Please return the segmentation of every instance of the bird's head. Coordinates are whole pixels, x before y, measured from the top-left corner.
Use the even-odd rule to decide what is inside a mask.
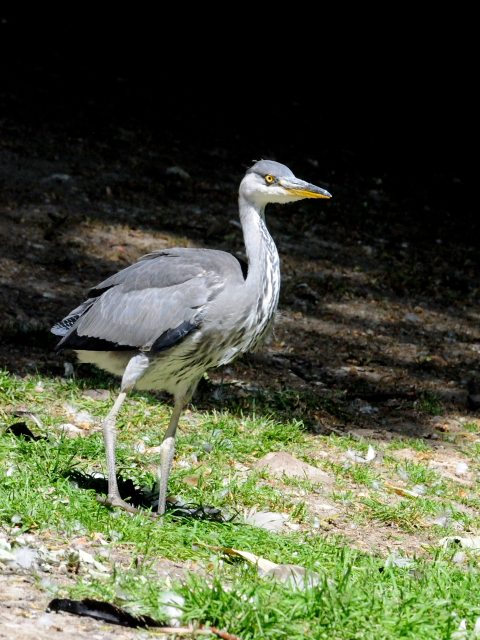
[[[328,191],[295,177],[292,171],[284,165],[274,161],[262,160],[253,165],[247,172],[240,186],[240,195],[259,206],[263,208],[268,203],[283,203],[296,201],[307,198],[330,198],[331,194]]]

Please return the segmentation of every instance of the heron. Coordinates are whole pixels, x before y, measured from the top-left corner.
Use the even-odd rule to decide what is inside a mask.
[[[92,288],[87,299],[50,330],[61,338],[56,350],[73,349],[82,363],[91,363],[122,378],[120,392],[103,423],[108,475],[108,496],[96,498],[105,504],[134,513],[139,511],[120,497],[116,475],[116,423],[118,414],[127,395],[134,387],[139,390],[165,390],[173,396],[173,411],[162,442],[160,455],[158,517],[165,514],[168,480],[175,452],[176,431],[182,411],[191,398],[201,378],[208,369],[229,363],[239,354],[253,350],[265,338],[273,324],[278,303],[280,287],[280,263],[277,248],[265,225],[265,208],[268,203],[287,203],[309,198],[330,198],[331,194],[324,189],[297,178],[289,168],[275,161],[261,159],[248,169],[239,186],[239,212],[247,258],[247,263],[224,251],[199,248],[176,248],[156,250]]]

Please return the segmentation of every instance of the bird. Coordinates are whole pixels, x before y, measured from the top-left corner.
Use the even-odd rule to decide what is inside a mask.
[[[246,263],[228,252],[203,248],[173,248],[153,251],[91,289],[86,300],[51,328],[52,333],[61,337],[56,350],[74,350],[80,362],[90,363],[121,377],[121,390],[102,425],[108,472],[108,497],[96,496],[100,502],[135,514],[138,510],[121,498],[116,478],[116,419],[127,395],[134,387],[139,390],[165,390],[173,396],[173,411],[160,448],[158,517],[165,515],[168,481],[175,452],[176,431],[182,411],[191,398],[201,378],[208,369],[229,363],[238,355],[252,350],[261,343],[273,325],[278,304],[280,288],[280,263],[278,251],[265,223],[265,208],[268,203],[287,203],[309,198],[332,198],[328,191],[296,177],[288,167],[273,160],[259,160],[248,169],[239,186],[239,213],[247,259]]]

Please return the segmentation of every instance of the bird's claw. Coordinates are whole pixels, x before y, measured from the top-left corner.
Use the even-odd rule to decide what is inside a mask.
[[[110,496],[106,498],[102,496],[97,496],[97,501],[105,505],[114,507],[118,507],[130,513],[139,514],[145,515],[153,519],[159,518],[157,513],[149,512],[144,510],[138,509],[127,503],[118,496]]]

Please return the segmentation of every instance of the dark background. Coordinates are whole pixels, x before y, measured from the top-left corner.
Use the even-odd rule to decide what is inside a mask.
[[[224,13],[205,8],[180,7],[169,14],[162,5],[151,12],[133,5],[122,11],[6,10],[1,26],[2,114],[35,126],[63,127],[65,134],[110,140],[112,131],[119,126],[148,132],[158,145],[182,145],[182,151],[196,157],[199,149],[223,148],[241,171],[253,158],[272,157],[298,168],[298,159],[312,159],[327,182],[333,170],[339,182],[349,186],[359,174],[383,178],[384,186],[399,202],[405,201],[415,216],[425,215],[425,205],[454,216],[458,230],[471,240],[478,223],[473,219],[473,182],[476,148],[472,141],[474,129],[474,82],[470,70],[470,40],[464,25],[469,17],[437,13],[433,16],[405,15],[392,6],[389,13],[357,14],[344,7],[335,15],[319,8],[271,7],[261,5],[229,6]]]

